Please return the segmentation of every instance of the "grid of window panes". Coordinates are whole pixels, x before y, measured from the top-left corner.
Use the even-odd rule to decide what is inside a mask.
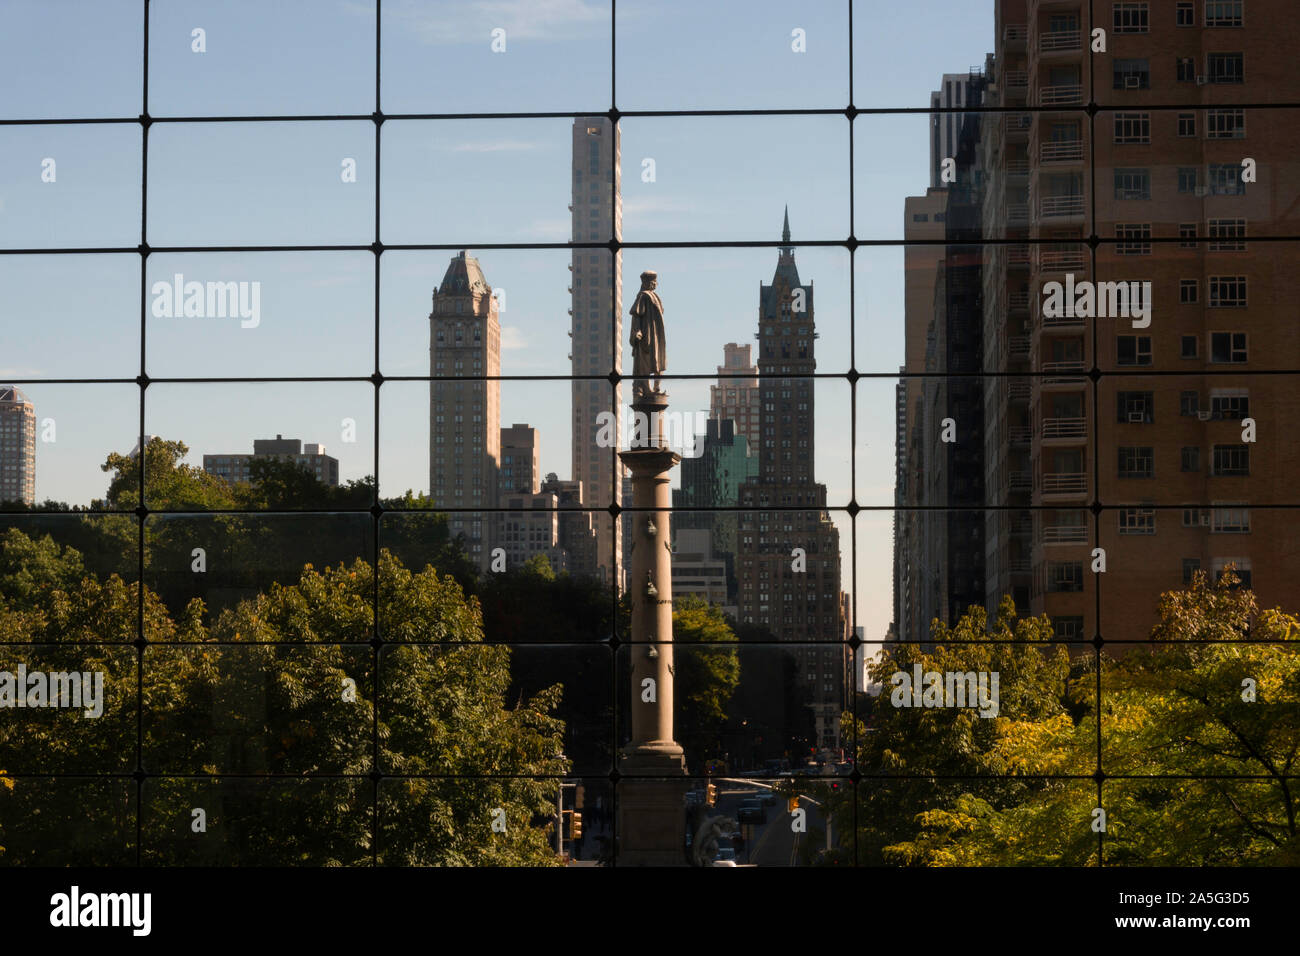
[[[1185,755],[1151,762],[1152,728],[1186,729],[1195,709],[1144,686],[1128,655],[1147,652],[1112,635],[1139,619],[1172,675],[1219,681],[1211,693],[1268,707],[1263,685],[1290,669],[1291,631],[1222,610],[1285,559],[1275,529],[1297,526],[1278,442],[1297,374],[1295,340],[1252,326],[1285,309],[1285,279],[1250,265],[1264,252],[1274,266],[1300,241],[1281,199],[1295,192],[1295,97],[1265,90],[1251,75],[1256,0],[1025,5],[987,0],[979,66],[899,97],[873,30],[896,6],[883,0],[842,0],[805,13],[778,4],[721,4],[683,38],[682,24],[647,4],[596,2],[502,26],[473,6],[366,1],[269,13],[254,3],[106,3],[87,15],[106,39],[88,53],[105,88],[53,83],[42,99],[10,92],[0,113],[15,191],[0,266],[9,287],[48,308],[5,318],[51,327],[19,348],[4,381],[32,401],[39,452],[54,468],[94,470],[103,498],[4,505],[0,672],[45,675],[36,703],[6,703],[0,737],[0,863],[109,865],[618,865],[636,658],[657,652],[631,631],[648,582],[624,579],[645,519],[616,463],[627,438],[569,454],[601,410],[618,421],[630,399],[629,314],[643,268],[658,269],[670,359],[664,378],[674,409],[719,408],[674,483],[677,721],[687,772],[663,791],[684,803],[681,862],[707,863],[691,850],[709,815],[728,821],[717,858],[780,865],[987,861],[922,819],[928,810],[1024,828],[998,861],[1078,865],[1193,862],[1125,839],[1164,793],[1198,787],[1197,797],[1240,815],[1249,860],[1288,837],[1266,805],[1291,765],[1270,765],[1286,743],[1250,723],[1254,713],[1215,709],[1223,734],[1178,741]],[[1109,306],[1152,310],[1150,329],[1128,314],[1047,311],[1045,282],[1097,280],[1090,308],[1105,309],[1106,283],[1152,263],[1168,278],[1145,292],[1110,289]],[[1156,615],[1161,595],[1234,570],[1239,584],[1218,594],[1224,625],[1180,632]],[[0,30],[32,15],[36,49],[68,71],[73,62],[55,22],[24,7],[0,12]],[[898,563],[943,624],[903,630]],[[1143,45],[1171,24],[1193,39],[1185,57],[1152,53]],[[1240,648],[1241,666],[1200,667],[1197,650]],[[1002,702],[979,708],[980,681],[1000,669]],[[1044,58],[1032,76],[1006,66],[1018,49]],[[1021,623],[1001,628],[998,599],[1012,595]],[[969,705],[953,703],[952,675],[971,678]],[[956,602],[964,594],[988,609],[987,627]],[[889,554],[908,535],[926,544],[909,557]],[[725,29],[742,18],[772,42]],[[942,670],[936,704],[922,676]],[[1211,542],[1186,557],[1170,541]]]

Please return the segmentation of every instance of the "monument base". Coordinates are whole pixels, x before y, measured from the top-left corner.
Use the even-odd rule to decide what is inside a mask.
[[[689,788],[685,760],[680,746],[671,741],[645,743],[626,755],[620,765],[621,778],[617,790],[617,866],[687,866],[685,845],[686,825],[685,796]]]

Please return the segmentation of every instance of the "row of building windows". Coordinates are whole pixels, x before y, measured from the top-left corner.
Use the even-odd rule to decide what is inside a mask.
[[[465,329],[461,326],[454,329],[454,340],[457,344],[462,343],[465,339]],[[437,343],[442,344],[447,341],[446,329],[438,329],[436,333],[436,339]],[[473,341],[477,343],[481,342],[482,329],[478,327],[474,327],[472,336]]]
[[[1208,359],[1211,364],[1245,364],[1248,360],[1248,337],[1245,331],[1216,331],[1207,333],[1209,348]],[[1118,335],[1116,341],[1116,364],[1122,367],[1153,366],[1152,337],[1143,335]],[[1245,306],[1244,276],[1240,290],[1230,284],[1218,287],[1220,296],[1230,296],[1221,301],[1221,305]],[[1192,335],[1180,336],[1180,358],[1195,359],[1199,357],[1199,337]],[[1229,297],[1239,293],[1242,297],[1241,302]]]
[[[1177,167],[1176,172],[1177,194],[1202,197],[1208,195],[1245,195],[1245,184],[1240,177],[1241,167],[1233,164],[1209,164],[1203,177],[1201,167]],[[1116,201],[1147,200],[1152,199],[1152,177],[1150,168],[1134,167],[1124,167],[1113,170],[1113,196]]]
[[[1113,118],[1113,142],[1118,145],[1149,145],[1151,140],[1151,114],[1147,112],[1116,112]],[[1211,108],[1206,110],[1205,134],[1207,139],[1243,139],[1246,135],[1245,111],[1241,108]],[[1177,135],[1182,138],[1192,138],[1197,136],[1197,114],[1193,112],[1180,112],[1176,114]]]
[[[1219,506],[1210,509],[1186,508],[1181,511],[1181,527],[1186,528],[1208,527],[1214,533],[1240,534],[1250,532],[1249,509],[1241,506]],[[1138,506],[1119,509],[1117,513],[1117,530],[1120,535],[1156,535],[1157,509]],[[1070,561],[1066,562],[1049,562],[1048,569],[1049,591],[1082,591],[1084,562]],[[1183,583],[1190,583],[1191,576],[1187,573]],[[1198,561],[1193,571],[1200,569]]]
[[[1129,424],[1153,424],[1155,419],[1154,402],[1154,393],[1150,391],[1119,391],[1117,395],[1117,422]],[[1250,406],[1247,388],[1237,389],[1214,389],[1211,395],[1211,407],[1206,417],[1215,420],[1240,421],[1250,416]],[[1200,396],[1198,391],[1185,391],[1180,394],[1180,416],[1195,416],[1200,414]]]
[[[1081,592],[1083,588],[1083,562],[1050,562],[1047,568],[1047,590],[1051,592]],[[1236,557],[1232,558],[1218,558],[1214,560],[1215,578],[1220,577],[1227,565],[1232,564],[1239,581],[1234,587],[1247,588],[1252,587],[1252,576],[1249,558]],[[1055,636],[1059,639],[1068,641],[1085,639],[1082,616],[1062,616],[1051,618]],[[1184,586],[1190,585],[1195,574],[1202,569],[1200,558],[1183,558],[1182,563],[1182,582]]]
[[[1142,34],[1150,31],[1150,4],[1145,0],[1123,0],[1112,4],[1112,28],[1116,34]],[[1244,10],[1245,0],[1203,0],[1203,25],[1207,28],[1241,28],[1244,24]],[[1176,26],[1181,27],[1196,27],[1196,3],[1192,0],[1176,0]]]
[[[471,435],[471,443],[475,445],[479,445],[483,444],[483,437],[477,433]],[[454,435],[453,443],[458,444],[465,444],[464,436],[458,433]],[[439,434],[435,436],[435,444],[445,444],[445,435]]]
[[[1151,255],[1151,223],[1116,223],[1116,239],[1115,250],[1117,255]],[[1219,237],[1222,241],[1218,243],[1210,243],[1210,251],[1245,251],[1245,243],[1238,239],[1235,227],[1225,228]],[[1196,248],[1196,224],[1179,224],[1180,248]],[[1244,237],[1245,231],[1245,220],[1211,220],[1210,223],[1240,223],[1239,236]]]
[[[1195,61],[1190,58],[1182,57],[1177,58],[1177,75],[1179,80],[1184,80],[1184,70],[1189,69],[1187,82],[1194,82],[1198,84],[1244,84],[1244,54],[1237,52],[1206,52],[1205,57],[1205,73],[1195,74]],[[1113,90],[1138,90],[1150,88],[1150,62],[1148,58],[1116,59],[1112,63]],[[1184,61],[1191,66],[1185,68]]]
[[[1245,477],[1250,475],[1250,445],[1243,443],[1212,445],[1211,468],[1210,475],[1216,477]],[[1117,450],[1117,476],[1121,479],[1154,479],[1154,446],[1120,446]],[[1193,446],[1187,446],[1180,449],[1180,470],[1184,472],[1200,471],[1200,448]]]

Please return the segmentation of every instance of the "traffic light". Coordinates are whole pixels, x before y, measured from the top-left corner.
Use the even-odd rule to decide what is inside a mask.
[[[583,833],[582,826],[582,813],[575,811],[571,811],[570,832],[570,839],[575,840],[580,839]]]
[[[799,809],[799,796],[789,797],[787,801],[787,812],[792,814]]]
[[[706,797],[705,801],[706,805],[712,807],[716,804],[717,794],[717,790],[716,785],[711,782],[706,784]]]

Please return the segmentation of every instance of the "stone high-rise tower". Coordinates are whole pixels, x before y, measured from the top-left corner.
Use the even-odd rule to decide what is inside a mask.
[[[814,479],[814,405],[815,339],[813,286],[802,284],[795,264],[787,210],[775,274],[771,285],[760,285],[758,370],[761,395],[758,476],[741,485],[737,552],[738,604],[741,621],[766,627],[778,640],[802,643],[793,653],[799,666],[800,683],[811,695],[819,746],[838,746],[840,714],[844,704],[844,623],[840,597],[841,565],[838,533],[826,510],[826,488]],[[796,548],[804,553],[799,570]]]
[[[612,386],[606,377],[613,371],[621,373],[623,330],[621,290],[621,253],[590,247],[573,249],[571,265],[572,407],[572,479],[581,482],[585,507],[597,509],[592,515],[597,537],[596,569],[608,585],[621,585],[622,544],[620,524],[606,510],[611,503],[622,503],[621,467],[617,463],[614,449],[597,443],[602,413],[621,415],[621,386]],[[607,117],[577,117],[572,128],[572,241],[605,243],[621,236],[621,193],[618,129]]]
[[[24,503],[30,505],[35,504],[35,443],[36,421],[33,403],[18,387],[4,384],[0,389],[0,502]]]
[[[495,518],[491,511],[499,501],[500,427],[500,328],[497,303],[476,259],[463,250],[452,259],[441,282],[433,294],[430,327],[430,493],[436,507],[450,509],[448,515],[452,537],[464,533],[469,556],[484,571],[490,564],[492,530]]]

